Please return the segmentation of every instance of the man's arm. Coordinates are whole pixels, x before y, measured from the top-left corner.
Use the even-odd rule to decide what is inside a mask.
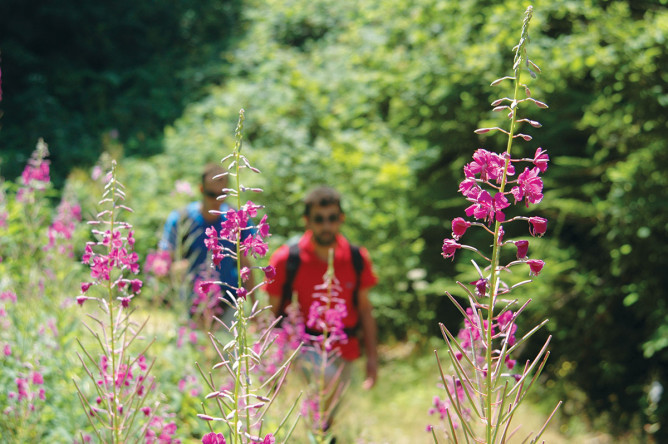
[[[377,339],[377,325],[372,313],[372,307],[368,295],[368,289],[361,289],[358,294],[360,323],[362,328],[364,344],[367,362],[366,369],[366,378],[363,384],[363,388],[368,389],[374,386],[377,378],[378,366]]]

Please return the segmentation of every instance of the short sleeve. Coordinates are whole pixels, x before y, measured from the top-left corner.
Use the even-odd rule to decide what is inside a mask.
[[[166,250],[170,251],[174,250],[176,243],[176,236],[177,226],[179,218],[179,213],[176,209],[169,214],[163,229],[163,234],[161,239],[159,243],[159,248],[162,250]]]

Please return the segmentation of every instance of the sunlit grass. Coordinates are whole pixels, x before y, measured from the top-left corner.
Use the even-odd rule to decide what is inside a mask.
[[[439,418],[427,415],[435,395],[445,396],[442,390],[437,387],[440,379],[433,351],[436,347],[443,358],[445,347],[438,338],[433,338],[431,347],[418,349],[405,342],[380,346],[380,369],[378,382],[374,388],[368,391],[361,389],[364,372],[364,358],[355,362],[351,384],[340,406],[332,429],[338,443],[428,443],[433,441],[426,429],[427,424],[435,424]],[[549,426],[543,437],[546,443],[604,444],[614,442],[607,436],[585,433],[586,427],[573,427],[573,422],[565,424],[558,415]],[[520,443],[532,431],[540,429],[549,414],[549,406],[540,404],[535,400],[530,400],[520,408],[517,423],[521,428],[509,443]],[[175,338],[178,317],[172,310],[155,309],[137,312],[137,318],[151,317],[145,332],[147,337]],[[289,381],[278,402],[285,409],[298,395],[303,386],[300,376],[296,375]],[[305,422],[301,421],[296,428],[291,442],[299,443],[308,442]],[[208,346],[197,358],[204,368],[210,368],[214,355]],[[195,367],[193,363],[174,363],[181,367]],[[180,437],[185,442],[201,442],[194,438]],[[447,366],[447,358],[442,361]]]

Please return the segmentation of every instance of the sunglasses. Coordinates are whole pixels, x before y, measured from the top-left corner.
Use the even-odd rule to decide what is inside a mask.
[[[203,193],[206,196],[210,198],[217,198],[219,195],[219,193],[214,191],[204,190]]]
[[[313,218],[313,222],[316,224],[321,224],[325,222],[326,219],[329,223],[334,223],[340,220],[340,214],[332,214],[325,218],[324,216],[320,215],[315,215]]]

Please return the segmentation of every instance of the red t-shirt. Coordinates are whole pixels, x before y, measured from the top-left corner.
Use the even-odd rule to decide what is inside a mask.
[[[309,308],[314,300],[313,295],[315,287],[322,284],[327,270],[327,261],[321,259],[316,255],[311,231],[306,231],[299,241],[300,253],[300,264],[293,282],[293,292],[297,293],[298,300],[303,318],[307,319]],[[352,327],[358,325],[359,316],[358,312],[352,301],[357,275],[352,262],[350,245],[346,238],[339,234],[336,238],[336,243],[334,253],[334,272],[342,288],[342,294],[338,296],[345,300],[348,313],[343,321],[345,328]],[[270,257],[270,264],[275,267],[276,277],[274,281],[265,285],[265,290],[272,296],[281,298],[286,276],[286,265],[289,254],[289,249],[288,245],[283,245]],[[361,254],[364,261],[364,265],[360,278],[360,290],[373,287],[377,282],[367,250],[360,247]],[[360,346],[357,337],[350,337],[347,343],[336,344],[343,358],[347,360],[354,360],[360,356]]]

